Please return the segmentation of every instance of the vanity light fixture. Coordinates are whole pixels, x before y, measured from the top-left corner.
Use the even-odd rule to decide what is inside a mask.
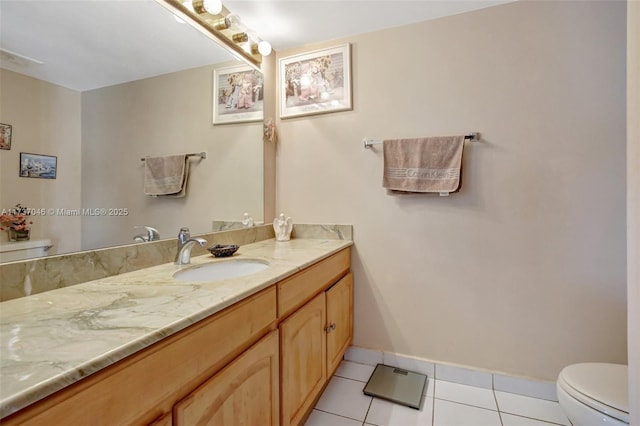
[[[251,50],[252,54],[260,54],[263,56],[267,56],[272,52],[272,48],[269,42],[265,41],[260,41],[259,43],[251,45]]]
[[[223,9],[223,5],[221,0],[192,0],[192,6],[196,14],[200,14],[207,13],[213,15],[217,15],[221,13]]]
[[[247,34],[248,33],[242,32],[241,33],[237,33],[232,35],[232,39],[236,44],[248,42],[249,38]]]
[[[239,15],[235,13],[229,13],[226,17],[230,23],[230,28],[233,30],[239,31],[240,30],[244,30],[245,28],[241,20]]]
[[[225,17],[217,19],[209,19],[205,21],[206,23],[216,30],[220,31],[223,30],[228,29],[230,28],[230,24],[229,20]]]
[[[267,56],[271,54],[272,50],[272,48],[271,44],[267,41],[262,40],[258,44],[258,49],[259,53],[263,56]]]
[[[268,56],[272,52],[272,48],[270,43],[266,41],[260,39],[255,31],[248,31],[249,42],[250,44],[250,49],[252,54],[259,54],[263,56]]]
[[[253,35],[249,36],[250,30],[242,23],[237,14],[233,14],[222,4],[221,0],[155,0],[170,10],[178,18],[187,22],[249,64],[259,71],[261,70],[262,57],[270,54],[272,49],[270,44]]]
[[[188,9],[190,11],[195,13],[195,10],[193,4],[191,0],[187,0],[182,3],[184,7]]]

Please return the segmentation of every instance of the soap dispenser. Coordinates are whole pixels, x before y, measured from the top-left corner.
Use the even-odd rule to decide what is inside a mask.
[[[285,218],[285,214],[281,213],[278,218],[274,219],[273,226],[275,232],[276,240],[279,241],[289,241],[293,227],[293,223],[290,217]]]

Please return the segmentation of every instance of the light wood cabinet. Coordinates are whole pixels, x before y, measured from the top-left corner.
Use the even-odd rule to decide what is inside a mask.
[[[323,330],[326,325],[326,317],[325,296],[324,291],[294,313],[280,324],[281,340],[281,364],[282,368],[281,385],[282,398],[281,403],[282,421],[283,425],[292,425],[299,424],[304,417],[317,396],[323,388],[327,378],[326,371],[326,337]]]
[[[278,330],[272,332],[193,392],[174,407],[174,426],[226,425],[249,426],[257,425],[274,426],[279,425],[279,385]]]
[[[353,275],[350,273],[332,286],[332,282],[324,283],[327,289],[323,291],[280,323],[281,373],[281,420],[283,425],[299,425],[305,420],[330,377],[335,371],[352,339],[353,319]]]
[[[331,377],[339,365],[346,350],[351,343],[353,334],[353,275],[350,273],[337,283],[326,292],[327,320],[327,376]]]
[[[347,248],[266,289],[69,386],[62,390],[2,420],[2,425],[150,425],[154,426],[231,425],[302,425],[352,339],[353,280],[350,272],[350,249]]]
[[[227,364],[267,333],[276,328],[276,291],[274,287],[270,287],[202,321],[76,383],[2,420],[2,425],[147,425],[171,412],[173,405]]]
[[[152,422],[149,426],[172,426],[173,424],[172,413],[167,413],[160,418]]]

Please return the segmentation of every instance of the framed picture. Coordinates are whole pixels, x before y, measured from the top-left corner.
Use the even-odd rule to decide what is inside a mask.
[[[242,122],[259,121],[263,120],[263,74],[248,66],[243,65],[231,67],[215,69],[213,80],[213,124],[219,124],[238,123]]]
[[[20,176],[25,177],[51,179],[56,179],[57,171],[57,156],[52,156],[28,153],[20,152]]]
[[[12,126],[7,124],[0,123],[0,149],[6,150],[10,150],[11,148]]]
[[[279,59],[280,109],[280,118],[286,118],[314,114],[351,110],[352,106],[351,85],[350,43],[338,46],[283,58]]]

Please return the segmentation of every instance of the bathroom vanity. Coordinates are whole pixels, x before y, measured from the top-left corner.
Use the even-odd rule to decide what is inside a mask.
[[[294,239],[286,242],[267,240],[242,246],[234,259],[251,258],[269,262],[269,268],[247,276],[210,282],[177,282],[172,275],[183,268],[167,264],[2,303],[2,331],[3,371],[1,395],[2,424],[88,424],[193,425],[205,420],[211,424],[235,424],[240,417],[247,424],[290,425],[303,423],[352,339],[353,280],[350,271],[350,240]],[[192,258],[191,267],[224,260],[205,255]]]

